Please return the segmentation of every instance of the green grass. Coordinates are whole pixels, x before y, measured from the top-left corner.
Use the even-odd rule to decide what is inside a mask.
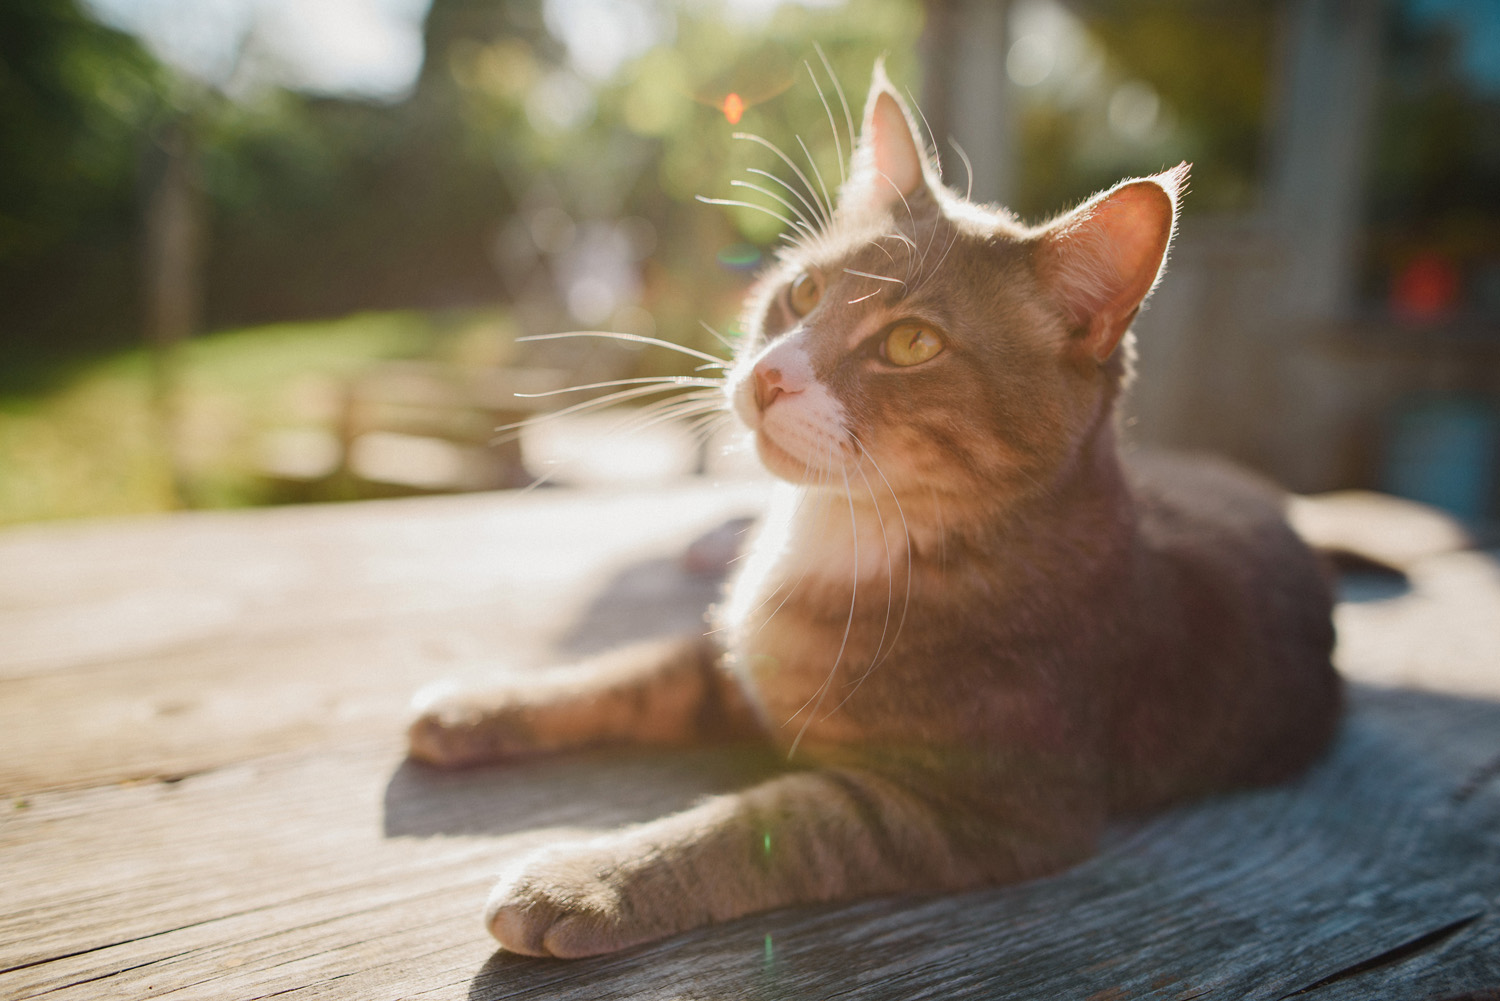
[[[329,426],[337,421],[343,383],[361,368],[383,359],[436,358],[464,365],[494,364],[507,357],[513,337],[504,315],[491,311],[445,316],[404,313],[363,314],[332,321],[281,324],[212,334],[188,341],[170,361],[166,406],[157,405],[156,365],[143,347],[86,365],[47,395],[0,397],[0,524],[59,518],[118,515],[170,510],[175,507],[233,507],[276,500],[257,466],[258,447],[265,432],[278,427]]]

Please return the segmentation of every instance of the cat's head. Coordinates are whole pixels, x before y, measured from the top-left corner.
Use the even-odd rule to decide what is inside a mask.
[[[847,178],[830,221],[792,246],[750,294],[743,323],[746,338],[726,385],[732,408],[753,434],[764,466],[786,480],[843,486],[843,476],[881,477],[898,495],[922,492],[998,498],[1047,484],[1107,421],[1128,367],[1130,322],[1159,277],[1173,231],[1186,165],[1156,176],[1122,183],[1042,226],[1026,227],[1005,210],[975,205],[945,188],[903,101],[877,66]]]

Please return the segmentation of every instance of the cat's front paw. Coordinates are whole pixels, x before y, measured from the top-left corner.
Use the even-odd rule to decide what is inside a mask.
[[[646,870],[662,863],[629,857],[632,852],[609,838],[556,846],[525,858],[497,882],[483,914],[490,932],[506,950],[524,955],[575,958],[611,953],[681,931],[706,921],[692,913],[691,902],[658,891],[666,888]]]
[[[487,693],[481,698],[448,685],[438,685],[421,691],[413,701],[414,717],[407,731],[408,753],[415,760],[442,767],[462,767],[526,756],[537,750],[520,704],[496,692]]]

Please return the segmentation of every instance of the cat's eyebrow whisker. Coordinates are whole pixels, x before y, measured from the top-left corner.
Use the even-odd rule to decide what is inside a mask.
[[[862,296],[848,301],[848,305],[854,305],[867,300],[879,294],[880,290],[878,288]]]
[[[851,109],[844,91],[836,75],[826,54],[819,43],[814,42],[813,47],[819,57],[839,99],[845,118],[849,144],[852,153],[857,143]]]
[[[906,212],[910,225],[915,233],[917,227],[914,212],[908,200],[897,184],[887,175],[882,172],[877,172],[878,176],[885,180],[892,188],[901,202]],[[930,247],[930,238],[928,248],[921,250],[917,268],[918,275],[922,275],[925,264],[927,251]],[[907,238],[914,251],[916,250],[916,243]]]
[[[800,222],[789,218],[763,205],[742,200],[717,198],[701,195],[697,195],[695,200],[710,205],[745,208],[761,212],[779,221],[789,229],[807,229],[806,225]]]
[[[804,60],[804,64],[818,96],[825,110],[830,128],[831,136],[835,145],[836,159],[838,164],[841,184],[847,181],[840,138],[831,108],[821,85],[809,61]]]
[[[966,169],[966,183],[965,200],[971,200],[974,178],[972,163],[966,152],[956,139],[950,136],[948,140]]]
[[[914,240],[902,233],[898,232],[892,232],[884,235],[881,239],[895,239],[907,245],[912,252],[917,252],[918,248]]]
[[[779,147],[760,136],[750,133],[734,133],[731,138],[746,140],[760,144],[776,155],[794,174],[813,198],[817,198],[814,188],[805,173]],[[827,224],[831,224],[831,215],[826,206],[819,206],[822,208],[821,217]]]
[[[919,249],[914,240],[899,231],[895,231],[880,238],[882,240],[888,238],[898,240],[907,246],[906,265],[908,281],[912,275],[913,257],[919,253]],[[883,244],[877,243],[884,250]]]
[[[825,207],[825,215],[828,225],[832,225],[832,211],[833,201],[814,158],[800,135],[796,139],[805,156],[822,193],[822,203]]]
[[[858,276],[905,286],[907,284],[905,280],[888,276],[858,270],[850,268],[845,268],[844,272],[851,275]]]
[[[592,337],[658,346],[710,362],[722,362],[726,359],[708,354],[699,350],[659,338],[636,334],[612,331],[594,331],[570,331],[554,333],[528,335],[516,339],[518,343],[524,343],[583,337]]]
[[[802,204],[800,208],[785,197],[773,190],[744,180],[733,179],[729,182],[732,187],[740,187],[755,191],[774,201],[796,217],[802,224],[799,228],[810,234],[816,233],[819,223],[813,218],[818,210],[799,192],[780,178],[769,172],[755,168],[747,168],[747,172],[765,177],[781,185]]]
[[[943,252],[934,268],[930,271],[923,274],[917,286],[917,291],[928,282],[932,277],[940,271],[949,254],[960,237],[956,229],[947,242]]]

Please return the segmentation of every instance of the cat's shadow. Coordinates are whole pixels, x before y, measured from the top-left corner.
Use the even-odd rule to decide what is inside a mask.
[[[394,772],[385,787],[383,807],[383,834],[387,837],[500,836],[552,827],[608,828],[651,819],[686,808],[704,796],[743,787],[773,774],[779,766],[775,756],[762,747],[729,746],[699,749],[662,751],[603,749],[449,772],[406,759]]]
[[[558,657],[566,659],[600,653],[642,639],[684,633],[702,633],[707,609],[722,596],[723,573],[693,573],[686,570],[680,557],[658,557],[635,562],[618,571],[593,598],[576,619],[554,642]]]
[[[724,747],[667,752],[607,749],[450,772],[406,760],[393,772],[384,793],[384,833],[391,838],[443,835],[502,835],[554,826],[610,827],[656,817],[685,808],[703,795],[740,787],[772,773],[777,766],[773,755],[765,749]],[[705,610],[721,595],[723,564],[693,571],[678,556],[643,559],[623,567],[600,590],[554,644],[560,661],[586,656],[646,638],[703,631]]]

